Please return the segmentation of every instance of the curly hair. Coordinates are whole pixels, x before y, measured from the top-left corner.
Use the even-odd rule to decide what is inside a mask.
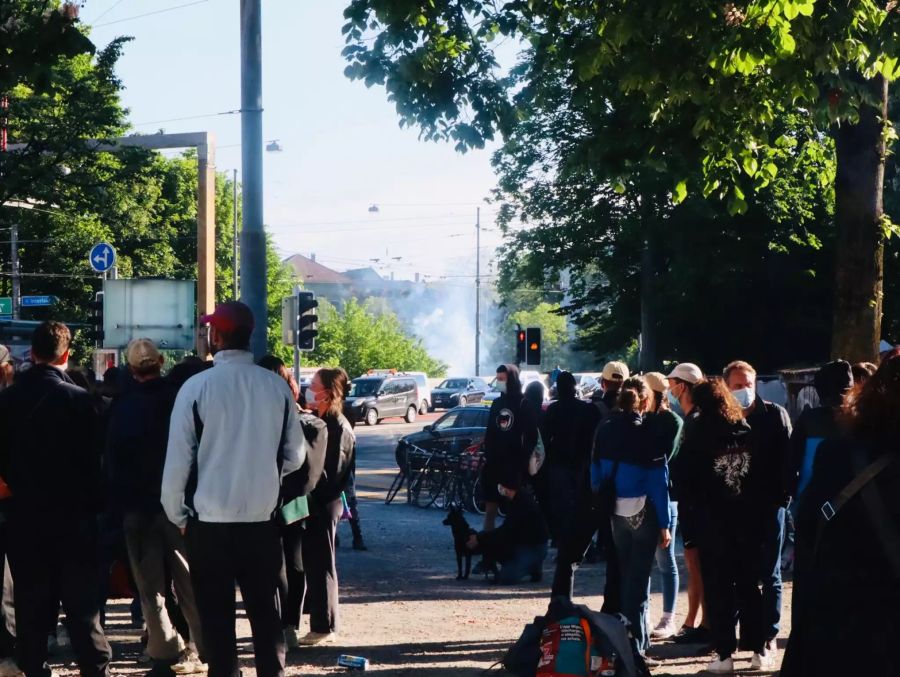
[[[863,383],[857,384],[845,397],[841,412],[843,419],[855,435],[864,439],[883,441],[889,440],[895,443],[900,434],[900,361],[900,349],[895,349],[884,358],[876,372]]]
[[[653,394],[643,377],[635,376],[625,380],[622,385],[618,395],[617,404],[618,408],[627,413],[639,413],[646,408],[646,404]]]
[[[744,418],[743,408],[731,393],[725,383],[724,379],[720,377],[715,377],[695,385],[692,391],[693,402],[698,407],[702,414],[715,417],[733,424],[738,422]]]

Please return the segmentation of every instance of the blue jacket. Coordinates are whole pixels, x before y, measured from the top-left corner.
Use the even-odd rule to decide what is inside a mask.
[[[616,498],[633,498],[645,496],[650,500],[656,513],[660,529],[670,527],[668,484],[668,469],[666,463],[666,449],[656,449],[655,436],[644,424],[639,414],[616,413],[598,427],[595,437],[591,474],[592,489],[596,490],[611,475],[617,462],[618,466],[615,476]]]

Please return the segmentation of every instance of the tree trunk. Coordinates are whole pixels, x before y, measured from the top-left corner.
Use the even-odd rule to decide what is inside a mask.
[[[648,191],[641,198],[641,227],[643,239],[641,255],[640,294],[640,311],[641,341],[639,357],[639,366],[642,372],[655,371],[659,369],[658,340],[659,313],[658,304],[658,288],[657,284],[658,272],[657,260],[658,236],[654,211]]]
[[[867,84],[879,107],[861,106],[859,123],[852,125],[843,123],[835,132],[837,167],[835,186],[836,250],[835,295],[831,357],[851,361],[872,361],[877,357],[882,317],[884,234],[881,222],[883,211],[883,191],[886,149],[883,134],[883,121],[887,119],[888,82],[879,75]]]

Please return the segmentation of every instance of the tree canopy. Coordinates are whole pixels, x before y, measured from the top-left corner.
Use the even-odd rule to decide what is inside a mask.
[[[749,215],[752,193],[769,189],[781,171],[784,191],[792,182],[805,181],[804,194],[825,185],[834,186],[834,215],[832,352],[854,359],[871,359],[881,323],[883,246],[887,236],[896,230],[882,211],[885,145],[896,135],[886,121],[887,82],[899,75],[900,14],[894,2],[823,3],[812,0],[755,0],[743,3],[644,2],[435,0],[387,3],[376,0],[352,0],[345,9],[347,76],[384,85],[404,124],[417,125],[425,139],[451,139],[460,150],[481,146],[500,132],[507,144],[523,125],[542,120],[541,143],[521,152],[533,154],[532,173],[518,177],[522,185],[537,174],[565,173],[571,167],[555,154],[557,144],[581,140],[579,166],[593,168],[570,187],[603,200],[608,190],[632,200],[646,219],[697,194],[724,203],[730,216]],[[804,175],[783,177],[805,158],[822,167],[810,182]],[[509,41],[522,47],[520,57],[510,66],[502,46]],[[603,153],[604,131],[623,134]],[[803,144],[791,132],[798,128],[806,130]],[[651,247],[643,247],[644,265],[653,257]],[[599,205],[593,218],[608,216]],[[563,116],[574,111],[582,113],[574,120]],[[795,196],[782,193],[784,204]]]

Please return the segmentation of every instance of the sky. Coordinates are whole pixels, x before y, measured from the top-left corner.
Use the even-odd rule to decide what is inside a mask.
[[[263,2],[263,93],[265,142],[277,139],[284,152],[264,154],[264,218],[281,255],[315,253],[319,262],[338,270],[372,265],[383,274],[411,280],[416,273],[469,285],[475,269],[475,209],[481,205],[483,273],[491,273],[490,260],[500,235],[493,227],[495,208],[483,202],[496,182],[490,164],[491,148],[460,155],[451,145],[419,141],[416,128],[399,128],[399,119],[383,88],[367,89],[362,82],[352,82],[343,75],[342,0],[270,0]],[[117,69],[124,86],[122,97],[136,131],[143,133],[213,131],[217,139],[216,167],[220,171],[240,170],[240,115],[219,113],[240,109],[239,32],[239,0],[85,0],[80,19],[92,27],[91,38],[102,47],[118,36],[131,36]]]

